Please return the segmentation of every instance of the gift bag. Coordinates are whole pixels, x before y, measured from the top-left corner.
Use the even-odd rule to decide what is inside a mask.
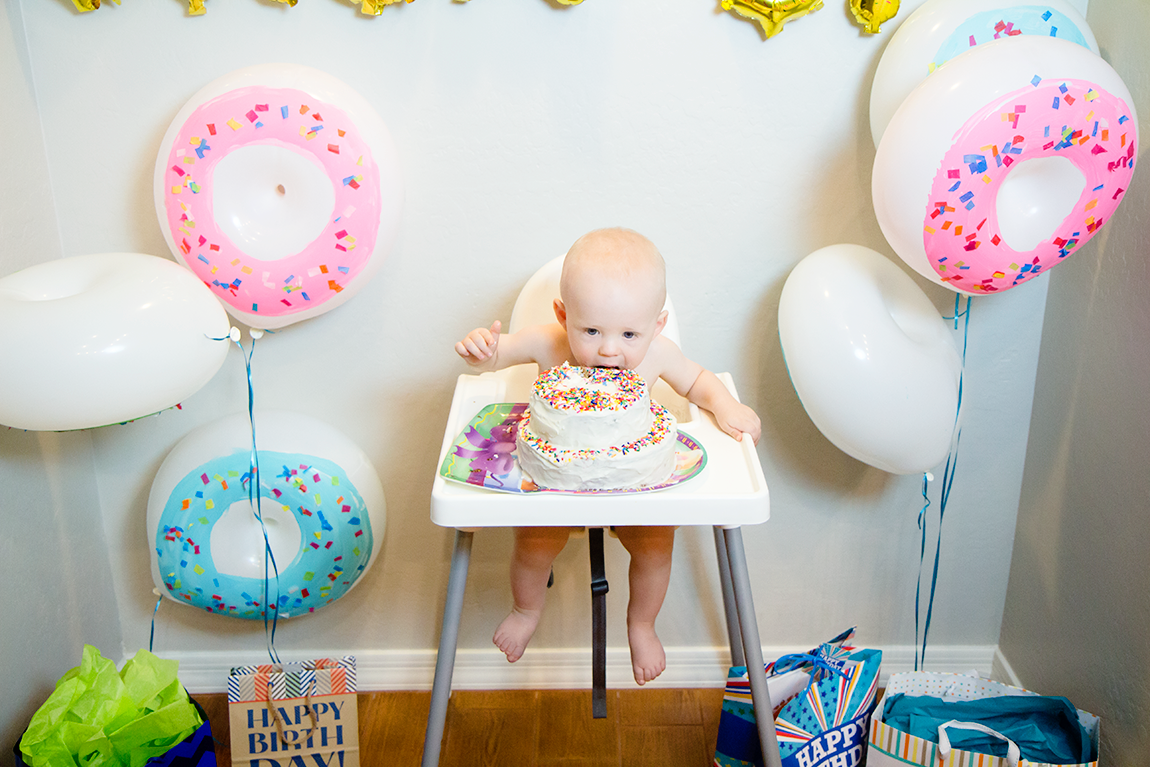
[[[355,657],[346,656],[338,659],[325,658],[296,664],[258,665],[233,668],[228,678],[228,691],[232,762],[239,767],[359,767],[359,757]]]
[[[70,670],[57,683],[54,691],[32,717],[14,752],[15,765],[33,767],[82,764],[91,767],[140,767],[147,765],[194,765],[198,767],[215,767],[214,746],[209,723],[177,679],[178,662],[157,657],[146,650],[140,650],[119,669],[91,645],[84,645],[80,666]]]
[[[210,722],[202,707],[193,699],[189,699],[203,721],[195,731],[160,755],[152,757],[145,763],[145,767],[217,767],[214,738],[212,734]],[[13,750],[15,767],[33,767],[33,762],[26,762],[18,742]]]
[[[853,628],[807,653],[785,656],[766,666],[768,687],[774,709],[776,731],[783,767],[854,767],[861,763],[865,748],[868,718],[873,710],[881,663],[881,650],[855,649],[845,644],[855,632]],[[714,767],[762,767],[763,762],[746,667],[733,667],[729,672],[714,759]]]
[[[938,764],[985,767],[1014,767],[1018,765],[1087,765],[1097,767],[1098,717],[1075,709],[1066,699],[1041,696],[1029,691],[970,675],[932,672],[906,672],[890,676],[880,714],[873,717],[869,732],[868,767],[901,767],[906,764],[934,767]]]

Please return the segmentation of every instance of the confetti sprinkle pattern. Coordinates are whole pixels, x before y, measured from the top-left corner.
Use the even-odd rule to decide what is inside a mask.
[[[279,561],[278,600],[274,570],[269,573],[270,594],[280,618],[313,612],[339,598],[352,586],[368,565],[374,543],[366,504],[344,471],[333,462],[312,456],[260,450],[258,454],[263,480],[260,487],[261,509],[265,520],[291,513],[302,532],[300,549],[292,561]],[[213,459],[186,474],[172,491],[159,520],[155,542],[159,572],[170,596],[206,611],[245,619],[263,619],[267,609],[263,580],[219,573],[209,548],[213,527],[234,503],[249,501],[250,451],[241,451]]]
[[[275,318],[313,308],[337,295],[366,267],[375,246],[382,204],[378,170],[368,145],[342,110],[295,89],[250,87],[234,90],[200,105],[180,128],[170,150],[165,178],[167,226],[180,251],[176,257],[197,275],[226,304],[242,313]],[[211,179],[216,163],[235,148],[260,144],[290,148],[320,165],[331,179],[335,197],[334,211],[322,233],[299,253],[274,261],[263,261],[248,256],[217,226],[214,217]]]
[[[601,412],[605,411],[622,412],[640,402],[646,393],[645,379],[634,371],[611,368],[594,368],[573,366],[564,363],[542,373],[536,380],[533,390],[534,395],[555,409],[572,413]]]
[[[924,246],[929,262],[944,282],[968,293],[990,293],[1016,286],[1062,260],[1096,233],[1121,202],[1134,170],[1136,131],[1129,108],[1122,100],[1088,81],[1036,79],[1030,84],[987,105],[967,121],[944,156],[933,183],[924,217]],[[1027,253],[1010,249],[1001,236],[996,207],[998,190],[1016,162],[1053,156],[1066,157],[1084,174],[1087,183],[1073,210],[1049,238]]]
[[[525,443],[540,455],[556,465],[562,465],[576,461],[599,460],[608,460],[629,455],[662,443],[669,437],[674,438],[675,428],[675,421],[672,415],[663,407],[652,401],[651,406],[653,421],[651,431],[639,439],[619,446],[610,446],[595,450],[585,449],[561,449],[529,432],[530,412],[525,415],[520,424],[518,438],[520,442]]]
[[[974,14],[961,23],[945,40],[928,66],[929,73],[947,61],[970,48],[992,40],[1021,35],[1038,35],[1060,38],[1089,48],[1085,38],[1078,26],[1065,15],[1049,7],[1036,5],[1001,8]]]

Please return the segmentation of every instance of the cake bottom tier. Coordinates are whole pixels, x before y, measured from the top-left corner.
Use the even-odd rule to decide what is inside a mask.
[[[529,414],[520,425],[517,452],[520,467],[539,487],[559,490],[578,491],[631,489],[659,485],[672,477],[676,463],[676,430],[674,417],[660,405],[652,405],[655,417],[651,432],[635,442],[599,450],[564,450],[531,434]]]

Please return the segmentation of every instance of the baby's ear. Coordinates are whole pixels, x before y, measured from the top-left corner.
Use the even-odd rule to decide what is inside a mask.
[[[669,316],[668,311],[664,309],[660,313],[657,320],[655,332],[655,335],[660,334],[666,325]]]
[[[553,309],[557,320],[562,327],[566,330],[567,315],[565,307],[561,299],[556,298],[553,303]]]

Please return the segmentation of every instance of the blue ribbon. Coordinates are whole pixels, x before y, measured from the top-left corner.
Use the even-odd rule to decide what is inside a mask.
[[[253,334],[250,351],[244,351],[238,331],[233,328],[233,334],[222,338],[210,340],[232,340],[240,350],[245,365],[248,393],[248,411],[251,435],[250,470],[240,481],[247,486],[249,501],[260,524],[264,540],[265,559],[263,593],[265,638],[269,658],[277,665],[281,662],[275,647],[275,635],[278,622],[278,614],[280,593],[279,572],[271,546],[265,522],[262,516],[262,508],[259,478],[259,464],[254,417],[254,392],[251,361],[254,354],[256,338]],[[274,574],[276,599],[269,599],[271,580],[268,566]]]
[[[160,605],[163,600],[162,593],[158,598],[154,607],[151,623],[148,652],[153,652],[156,618]]]
[[[780,656],[774,664],[773,673],[776,675],[810,666],[809,680],[802,694],[805,698],[811,687],[825,678],[832,677],[836,675],[845,677],[846,673],[842,669],[840,660],[836,666],[822,653],[821,649],[813,653],[796,653]]]
[[[960,372],[954,434],[944,470],[940,495],[938,529],[931,584],[925,621],[922,634],[922,663],[924,668],[928,635],[932,617],[938,574],[941,545],[942,524],[955,476],[961,430],[960,418],[962,409],[963,381],[968,343],[971,311],[971,297],[967,295],[965,308],[959,312],[961,295],[956,292],[954,316],[943,318],[954,321],[954,329],[958,329],[958,318],[964,317],[963,331],[962,366]],[[919,670],[918,631],[922,566],[925,558],[926,531],[922,521],[930,502],[927,494],[929,475],[924,472],[922,494],[926,502],[919,514],[919,526],[922,531],[919,572],[915,606],[915,671]]]

